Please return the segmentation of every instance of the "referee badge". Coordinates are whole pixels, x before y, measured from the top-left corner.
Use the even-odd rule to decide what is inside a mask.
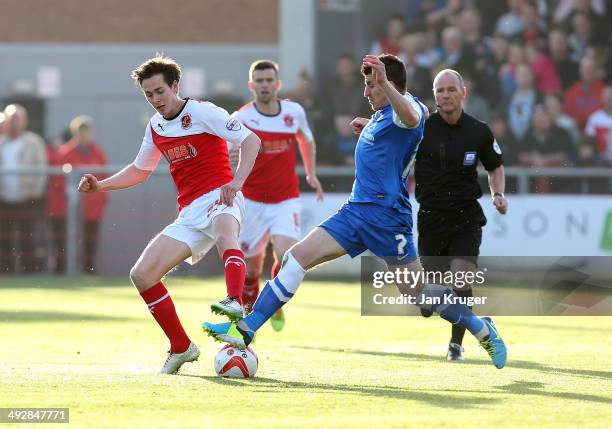
[[[494,139],[493,146],[494,151],[499,155],[502,155],[502,152],[500,147],[496,139]]]
[[[476,164],[477,154],[476,152],[465,152],[464,156],[463,165],[466,166],[472,166]]]

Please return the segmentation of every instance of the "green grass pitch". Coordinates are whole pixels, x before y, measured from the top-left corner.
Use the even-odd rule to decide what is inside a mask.
[[[496,322],[509,347],[508,367],[498,371],[472,338],[466,338],[466,363],[446,363],[445,353],[450,327],[440,318],[360,317],[358,284],[306,281],[286,309],[287,325],[279,334],[264,326],[253,346],[259,357],[259,372],[252,380],[225,380],[214,375],[213,358],[219,346],[200,331],[201,320],[223,320],[210,314],[208,304],[224,295],[223,279],[168,278],[167,284],[188,333],[203,349],[199,362],[185,365],[178,376],[157,375],[166,355],[167,341],[127,279],[57,279],[43,277],[0,278],[0,407],[70,407],[70,423],[59,427],[90,428],[192,428],[217,427],[282,428],[315,427],[326,428],[523,428],[609,428],[612,417],[612,317],[497,317]],[[28,425],[3,425],[16,428]]]

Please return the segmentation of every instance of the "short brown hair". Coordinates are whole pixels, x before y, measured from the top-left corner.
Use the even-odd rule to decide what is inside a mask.
[[[143,80],[150,78],[158,74],[162,74],[165,82],[171,87],[174,81],[179,82],[181,75],[181,68],[175,60],[162,54],[156,54],[156,56],[146,61],[133,70],[131,74],[132,79],[140,86],[141,86]]]
[[[93,119],[90,117],[85,115],[81,115],[76,117],[70,122],[69,127],[72,136],[75,136],[79,132],[83,131],[85,129],[89,129],[93,128],[94,124]]]
[[[249,79],[252,80],[254,71],[259,70],[274,69],[277,77],[280,70],[278,64],[270,60],[261,59],[252,63],[249,69]]]
[[[385,66],[386,74],[387,79],[394,84],[397,90],[403,94],[406,90],[406,71],[403,63],[397,56],[390,54],[381,54],[377,56]],[[361,64],[361,73],[364,77],[371,74],[372,70],[371,66]]]

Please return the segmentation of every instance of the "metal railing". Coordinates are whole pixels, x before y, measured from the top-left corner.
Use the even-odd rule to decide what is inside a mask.
[[[30,175],[61,175],[65,177],[66,183],[66,200],[67,204],[66,217],[66,264],[67,274],[74,275],[78,272],[77,266],[79,213],[81,198],[77,188],[80,177],[85,173],[110,175],[122,169],[124,165],[91,166],[73,167],[67,164],[63,166],[51,166],[42,168],[34,167],[0,167],[0,176],[7,174]],[[597,178],[606,178],[612,183],[612,168],[536,168],[510,167],[505,169],[507,179],[516,179],[516,194],[529,194],[531,180],[539,177],[575,179],[581,181],[580,192],[587,193],[589,189],[588,179]],[[349,180],[354,174],[354,167],[348,166],[319,166],[317,170],[319,178],[341,178]],[[159,167],[152,173],[156,176],[169,176],[168,169]],[[298,167],[297,172],[301,177],[305,174],[303,167]],[[486,176],[486,171],[480,171],[481,176]]]

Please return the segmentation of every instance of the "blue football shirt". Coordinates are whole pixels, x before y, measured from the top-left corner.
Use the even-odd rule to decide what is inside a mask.
[[[403,213],[411,214],[411,207],[407,187],[407,176],[422,137],[426,115],[424,109],[415,97],[407,93],[405,97],[421,115],[418,125],[412,128],[405,126],[393,110],[390,104],[375,112],[371,119],[361,132],[355,151],[355,179],[349,201],[356,203],[373,203],[388,207],[392,207]]]

